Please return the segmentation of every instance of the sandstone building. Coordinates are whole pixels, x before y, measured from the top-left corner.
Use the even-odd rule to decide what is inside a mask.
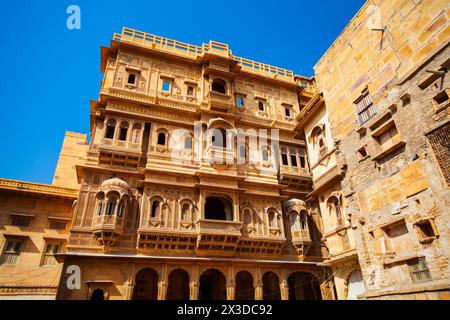
[[[104,75],[98,100],[91,101],[89,144],[85,135],[67,132],[52,185],[0,179],[0,236],[0,294],[1,298],[122,299],[449,299],[449,120],[448,112],[449,12],[446,1],[421,0],[367,1],[315,67],[314,79],[296,75],[291,71],[233,55],[228,45],[213,41],[197,46],[126,28],[112,39],[109,47],[101,47],[101,70]],[[80,288],[71,288],[68,283],[72,266],[80,268]]]

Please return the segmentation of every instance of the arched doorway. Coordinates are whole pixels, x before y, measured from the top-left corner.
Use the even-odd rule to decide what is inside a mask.
[[[280,290],[279,279],[277,275],[273,272],[270,271],[263,274],[263,299],[266,300],[281,300],[281,294]]]
[[[202,300],[226,300],[227,295],[226,294],[226,279],[224,275],[219,270],[215,269],[209,269],[202,273],[200,278],[199,299]]]
[[[253,278],[251,274],[249,272],[245,271],[241,271],[239,272],[238,272],[235,278],[236,287],[235,288],[235,299],[238,300],[254,300],[255,298],[255,291],[253,285]]]
[[[185,270],[181,269],[177,269],[172,271],[169,275],[169,282],[167,292],[167,300],[189,300],[189,274]]]
[[[207,197],[205,204],[205,218],[213,220],[224,220],[233,221],[233,210],[232,206],[231,201],[225,198],[219,197]]]
[[[158,288],[157,289],[158,275],[154,269],[146,268],[139,271],[136,275],[135,282],[135,286],[133,292],[133,300],[156,300],[157,296]]]
[[[95,301],[103,301],[104,299],[104,291],[101,289],[95,289],[92,293],[90,299],[90,300]]]
[[[322,300],[319,282],[312,274],[305,272],[294,272],[288,277],[289,295],[289,300]]]
[[[360,269],[355,269],[357,270],[352,271],[348,279],[348,290],[347,299],[350,300],[354,300],[358,299],[357,296],[365,292],[365,287],[361,271]]]

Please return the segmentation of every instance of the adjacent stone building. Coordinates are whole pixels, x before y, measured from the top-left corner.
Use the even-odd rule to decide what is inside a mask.
[[[213,41],[197,46],[127,28],[114,35],[109,47],[101,47],[101,71],[104,75],[98,100],[91,101],[89,144],[85,135],[67,132],[52,185],[0,179],[0,294],[1,298],[68,299],[266,299],[449,299],[449,145],[448,86],[449,48],[448,6],[446,1],[402,0],[394,1],[368,1],[316,65],[314,78],[295,75],[291,71],[233,55],[228,45]],[[73,275],[81,280],[74,287]]]
[[[447,72],[450,65],[448,41],[450,37],[448,1],[369,1],[365,4],[315,67],[316,79],[326,105],[327,114],[339,163],[344,173],[341,181],[343,210],[352,227],[360,264],[366,288],[365,298],[389,299],[394,298],[431,298],[448,297],[449,279],[449,159],[449,79]],[[336,275],[336,286],[340,276]]]

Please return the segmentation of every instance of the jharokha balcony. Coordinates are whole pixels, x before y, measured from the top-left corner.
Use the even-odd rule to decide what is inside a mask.
[[[160,253],[170,251],[174,253],[195,254],[199,256],[220,256],[224,257],[252,255],[276,256],[281,254],[286,240],[281,222],[281,212],[268,212],[268,217],[270,221],[270,227],[267,227],[251,215],[245,209],[243,219],[238,219],[238,215],[234,213],[232,202],[225,198],[212,196],[207,198],[205,203],[203,217],[196,217],[192,204],[183,204],[181,218],[174,224],[166,221],[168,208],[162,199],[154,200],[149,216],[142,216],[138,233],[138,249],[144,252]]]
[[[124,181],[116,177],[113,177],[103,182],[96,196],[96,214],[93,220],[92,231],[94,237],[101,246],[106,250],[114,244],[123,233],[124,223],[123,216],[124,218],[130,202],[130,192],[129,185]]]
[[[208,95],[207,96],[208,109],[218,111],[227,112],[231,109],[233,104],[231,95],[214,91],[210,91]]]
[[[210,220],[211,219],[199,219],[197,222],[198,241],[196,251],[197,255],[202,256],[212,255],[217,256],[233,256],[238,245],[241,234],[242,222],[236,221]]]

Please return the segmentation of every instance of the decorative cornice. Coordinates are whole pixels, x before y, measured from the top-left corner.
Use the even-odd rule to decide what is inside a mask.
[[[79,190],[77,189],[65,188],[53,186],[52,185],[35,183],[23,181],[0,178],[0,190],[7,190],[19,192],[24,192],[38,194],[48,195],[60,197],[73,198],[77,198]]]

